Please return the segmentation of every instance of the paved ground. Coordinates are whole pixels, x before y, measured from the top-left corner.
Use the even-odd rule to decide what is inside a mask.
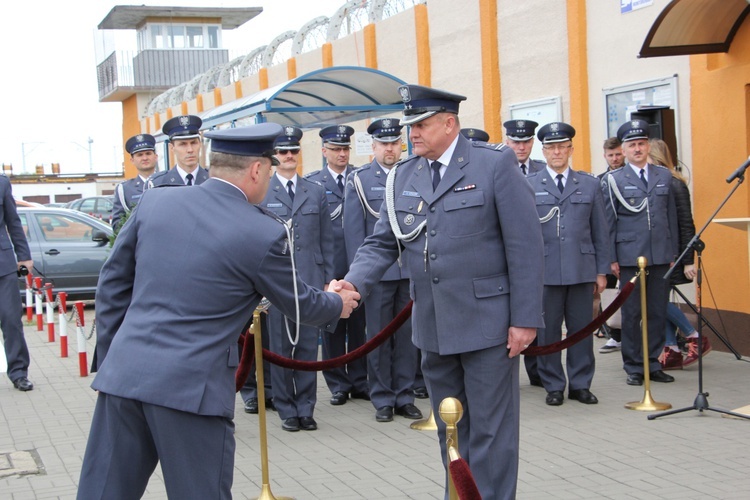
[[[723,418],[719,413],[693,411],[649,421],[644,412],[625,410],[623,404],[643,399],[643,388],[626,386],[619,355],[597,354],[597,373],[592,389],[601,402],[594,407],[567,400],[561,408],[544,405],[544,390],[530,386],[522,374],[521,457],[518,497],[522,499],[715,499],[750,498],[750,421]],[[315,416],[321,428],[315,432],[284,433],[276,413],[268,413],[269,433],[270,482],[273,495],[309,499],[442,499],[443,475],[435,432],[410,430],[410,421],[398,417],[391,423],[376,423],[370,402],[352,401],[336,408],[328,404],[329,395],[321,376]],[[59,343],[47,344],[47,332],[37,332],[35,325],[25,327],[32,357],[31,378],[37,387],[30,393],[21,393],[4,377],[0,384],[0,499],[73,499],[75,494],[95,399],[90,377],[81,379],[72,327],[69,359],[59,358]],[[729,354],[712,352],[705,359],[704,389],[710,393],[709,402],[719,408],[734,409],[750,404],[750,364]],[[237,451],[233,494],[237,499],[256,498],[261,490],[258,416],[245,414],[238,397],[236,421]],[[678,408],[692,405],[698,390],[697,367],[675,373],[677,380],[674,384],[652,384],[652,397]],[[145,499],[167,498],[159,472],[151,480]],[[426,400],[416,402],[426,414]],[[87,308],[87,322],[94,312]],[[89,342],[89,360],[93,343]]]

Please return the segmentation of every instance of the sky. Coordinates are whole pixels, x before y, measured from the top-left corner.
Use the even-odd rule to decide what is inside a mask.
[[[45,164],[45,172],[50,172],[50,163],[60,163],[62,174],[122,172],[122,124],[121,103],[99,103],[96,72],[97,58],[95,44],[101,47],[101,33],[97,26],[115,5],[125,5],[205,7],[263,7],[263,12],[240,28],[223,32],[223,45],[231,53],[246,52],[270,42],[275,36],[289,30],[296,30],[317,16],[332,16],[346,0],[245,0],[235,1],[197,0],[149,0],[133,2],[108,0],[32,0],[24,2],[4,2],[0,19],[0,66],[2,73],[0,80],[0,163],[13,165],[13,174],[32,173],[37,164]],[[120,35],[115,49],[120,49]]]

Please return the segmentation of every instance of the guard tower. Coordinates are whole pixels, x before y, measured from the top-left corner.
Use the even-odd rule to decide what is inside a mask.
[[[152,99],[169,89],[184,83],[218,65],[227,63],[229,59],[228,51],[222,47],[222,30],[237,28],[263,12],[261,7],[235,8],[218,8],[138,6],[121,5],[114,7],[98,25],[98,30],[135,30],[137,37],[137,51],[107,50],[97,66],[98,89],[100,102],[121,102],[123,114],[123,144],[130,136],[140,133],[140,119]],[[124,155],[125,177],[133,177],[136,171]]]

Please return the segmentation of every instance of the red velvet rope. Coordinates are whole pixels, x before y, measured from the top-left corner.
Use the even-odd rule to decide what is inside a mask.
[[[621,288],[620,292],[609,306],[588,325],[572,335],[567,335],[566,338],[559,342],[544,346],[533,346],[522,351],[522,354],[532,356],[544,355],[559,352],[575,344],[594,332],[604,324],[622,305],[632,292],[634,288],[634,282],[627,282]]]
[[[385,342],[411,315],[412,304],[411,300],[398,315],[377,335],[355,350],[336,358],[320,361],[302,361],[286,358],[263,348],[263,358],[276,365],[286,368],[303,371],[318,371],[343,366],[367,354]],[[622,286],[620,292],[609,306],[588,325],[574,334],[566,336],[564,340],[545,346],[533,346],[524,350],[521,354],[533,356],[549,354],[561,351],[573,345],[592,333],[603,325],[622,305],[632,292],[635,286],[633,282],[629,282]],[[240,364],[235,374],[236,390],[239,391],[246,381],[254,361],[254,348],[253,335],[248,333],[241,335],[238,341],[242,347],[242,354]]]
[[[458,496],[460,500],[482,500],[481,496],[467,462],[462,458],[451,460],[449,464],[449,471]]]

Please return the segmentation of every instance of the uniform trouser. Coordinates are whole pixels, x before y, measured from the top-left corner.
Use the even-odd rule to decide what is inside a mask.
[[[564,319],[568,335],[576,334],[593,320],[593,298],[594,282],[564,286],[545,286],[543,296],[545,319],[545,328],[537,329],[539,346],[549,345],[562,340],[562,324]],[[590,389],[595,369],[595,359],[593,349],[593,337],[589,334],[584,339],[567,349],[566,362],[568,386],[570,390]],[[566,374],[562,367],[561,352],[538,356],[539,372],[545,391],[564,391],[566,384]]]
[[[372,405],[377,409],[386,406],[399,407],[414,402],[412,388],[416,371],[417,349],[411,341],[411,322],[407,321],[391,337],[367,356],[368,373]],[[408,279],[382,282],[374,286],[365,303],[365,307],[368,341],[380,333],[410,301]]]
[[[7,360],[7,374],[12,381],[22,377],[27,377],[30,358],[24,335],[22,319],[22,305],[16,272],[0,277],[0,329],[2,329],[5,353]]]
[[[669,270],[669,265],[653,265],[646,268],[648,349],[649,371],[654,372],[662,369],[658,359],[665,344],[665,335],[666,315],[670,286],[668,280],[663,279],[664,274]],[[636,282],[635,288],[622,307],[622,354],[624,369],[627,374],[643,374],[643,363],[641,321],[641,303],[640,282]],[[620,266],[620,274],[621,284],[629,281],[638,271],[638,267]]]
[[[458,425],[458,439],[460,455],[468,462],[480,493],[483,500],[515,499],[518,468],[520,392],[519,387],[519,357],[509,358],[505,343],[496,347],[454,355],[444,355],[422,350],[422,368],[430,395],[433,413],[437,415],[441,401],[448,397],[455,397],[463,404],[463,416]],[[439,438],[443,462],[446,466],[445,424],[437,417]],[[446,482],[446,500],[448,494]]]
[[[167,495],[170,499],[202,500],[207,499],[231,499],[235,449],[234,424],[230,418],[215,416],[204,416],[110,395],[99,392],[82,467],[77,498],[81,500],[104,499],[121,500],[138,499],[142,497],[157,463],[161,464]]]
[[[294,417],[312,417],[316,402],[317,380],[317,372],[311,371],[300,371],[271,365],[271,383],[273,387],[274,405],[282,420]],[[292,345],[289,335],[294,339],[296,335],[296,325],[294,321],[286,318],[276,307],[270,307],[268,317],[269,334],[271,351],[284,357],[301,361],[317,361],[319,329],[305,325],[300,325],[298,338],[296,346]]]
[[[322,332],[322,352],[324,360],[336,358],[354,350],[364,344],[366,338],[365,327],[365,307],[360,307],[347,319],[340,319],[334,332]],[[344,366],[323,371],[324,377],[331,393],[342,392],[346,393],[357,392],[369,393],[367,378],[367,362],[364,356]]]
[[[252,398],[258,398],[256,372],[256,366],[253,362],[253,367],[250,372],[246,381],[240,392],[243,400],[245,402]],[[273,397],[271,381],[270,362],[263,360],[264,391],[264,398],[267,400]],[[268,327],[268,314],[261,314],[261,325],[262,347],[265,349],[270,349],[270,343]]]

